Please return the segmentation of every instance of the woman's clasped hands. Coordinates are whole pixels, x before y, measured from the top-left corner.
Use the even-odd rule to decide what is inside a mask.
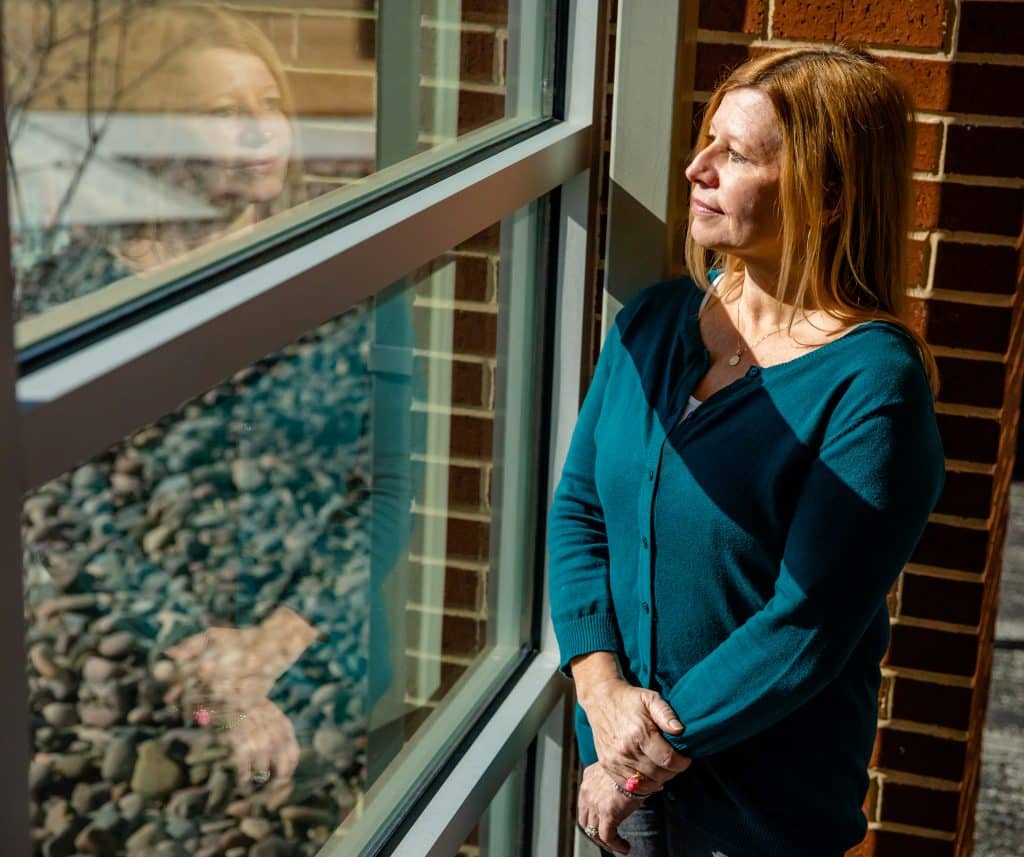
[[[578,796],[578,823],[598,845],[615,853],[628,853],[629,846],[617,833],[618,825],[640,806],[644,797],[662,790],[666,782],[689,767],[691,760],[674,749],[661,732],[682,734],[683,727],[670,705],[656,691],[632,686],[620,676],[612,658],[605,652],[575,660],[572,665],[579,700],[592,730],[598,762],[585,769]]]

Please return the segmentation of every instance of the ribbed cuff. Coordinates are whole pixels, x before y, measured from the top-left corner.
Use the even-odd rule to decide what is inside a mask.
[[[621,651],[620,637],[614,614],[609,612],[603,612],[580,617],[567,621],[556,623],[555,628],[560,650],[560,669],[567,677],[572,678],[569,662],[575,657],[597,651],[606,651],[617,653]]]

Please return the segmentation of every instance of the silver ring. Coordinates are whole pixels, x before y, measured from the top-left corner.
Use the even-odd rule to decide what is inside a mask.
[[[584,828],[584,832],[590,839],[596,838],[599,832],[598,828],[594,826],[588,826]]]
[[[268,769],[253,771],[251,779],[258,785],[262,785],[269,781],[272,772]]]

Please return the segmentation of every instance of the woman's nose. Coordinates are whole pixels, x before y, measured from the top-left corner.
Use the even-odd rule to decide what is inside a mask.
[[[707,150],[706,147],[695,155],[686,169],[685,174],[686,178],[692,183],[698,181],[703,184],[711,184],[713,181],[712,171],[710,168],[710,161],[704,157]]]
[[[241,120],[243,125],[240,130],[239,139],[241,145],[251,148],[260,148],[266,145],[272,138],[272,132],[267,123],[263,120],[255,116],[247,116]]]

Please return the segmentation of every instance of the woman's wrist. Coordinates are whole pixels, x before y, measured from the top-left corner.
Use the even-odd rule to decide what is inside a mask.
[[[292,609],[286,606],[279,606],[274,612],[259,624],[260,637],[267,642],[274,653],[286,661],[285,668],[295,661],[313,642],[319,635],[318,630]]]
[[[604,694],[610,686],[624,682],[614,653],[603,651],[598,651],[575,657],[569,662],[576,688],[577,698],[585,710],[593,699]]]

